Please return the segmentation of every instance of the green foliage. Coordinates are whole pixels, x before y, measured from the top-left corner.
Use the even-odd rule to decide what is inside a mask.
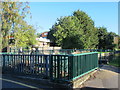
[[[117,36],[115,33],[111,32],[107,32],[107,29],[104,27],[99,27],[98,30],[98,37],[99,41],[98,45],[98,49],[114,49],[116,46],[116,44],[113,44],[114,40],[114,37]]]
[[[95,48],[98,43],[97,33],[97,29],[94,27],[94,23],[90,17],[84,12],[77,10],[79,11],[75,11],[72,16],[61,17],[61,18],[57,20],[57,23],[55,23],[48,34],[48,38],[52,41],[56,43],[61,46],[63,47],[61,48],[72,48],[70,49],[76,48],[80,49],[80,48],[84,49],[82,48]]]
[[[37,37],[40,37],[41,33],[37,33]]]
[[[111,61],[110,59],[109,65],[116,66],[116,67],[120,67],[120,54],[119,53],[115,55],[112,59]]]
[[[1,8],[2,12],[0,12],[1,18],[1,22],[2,20],[1,24],[2,24],[1,28],[2,48],[7,47],[9,44],[9,38],[7,38],[11,36],[10,35],[14,36],[15,42],[14,41],[15,46],[21,47],[19,46],[25,46],[35,44],[35,32],[34,28],[26,23],[24,19],[25,19],[26,15],[28,15],[30,13],[28,3],[16,2],[3,2],[1,3],[2,9]],[[32,38],[32,39],[30,38],[31,36]],[[30,33],[33,32],[32,34]],[[34,41],[31,41],[32,40]]]
[[[118,47],[120,50],[120,36],[118,36]]]
[[[107,39],[106,41],[107,33],[107,29],[104,27],[99,27],[97,31],[98,31],[98,37],[99,41],[98,45],[98,49],[105,49],[106,47],[106,43]]]
[[[33,27],[32,26],[25,24],[27,25],[23,26],[19,29],[16,30],[18,31],[14,34],[15,40],[15,44],[16,42],[17,47],[27,47],[35,44],[36,42],[35,38],[36,39],[35,31]]]

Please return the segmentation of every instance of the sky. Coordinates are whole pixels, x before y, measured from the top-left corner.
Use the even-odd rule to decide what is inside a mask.
[[[28,19],[26,19],[28,23],[34,25],[37,29],[37,33],[40,33],[45,31],[49,31],[49,30],[52,26],[53,25],[54,25],[57,20],[57,18],[60,18],[61,16],[65,17],[63,16],[68,16],[73,14],[73,12],[77,10],[81,10],[87,13],[95,23],[96,28],[97,27],[101,27],[103,26],[107,28],[108,32],[114,32],[118,34],[118,2],[29,2],[31,14],[32,15],[32,19],[26,18]]]

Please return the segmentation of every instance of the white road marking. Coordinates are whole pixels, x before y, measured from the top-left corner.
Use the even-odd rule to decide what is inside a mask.
[[[0,78],[0,80],[2,80],[10,82],[24,86],[31,88],[39,89],[39,88],[29,85],[15,81],[7,79]]]

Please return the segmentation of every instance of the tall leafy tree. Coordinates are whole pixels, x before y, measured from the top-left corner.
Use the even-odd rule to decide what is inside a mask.
[[[118,47],[120,50],[120,34],[118,37]]]
[[[85,12],[78,10],[79,11],[75,11],[72,16],[61,17],[61,18],[57,20],[57,21],[50,30],[50,32],[48,34],[48,38],[52,41],[58,43],[58,45],[62,46],[62,48],[72,48],[70,49],[75,48],[95,48],[98,42],[97,34],[97,30],[94,26],[94,22],[92,20]]]
[[[94,21],[84,12],[79,10],[77,12],[76,10],[73,14],[74,16],[78,18],[79,22],[79,24],[82,26],[80,27],[83,31],[83,36],[81,37],[85,40],[83,40],[84,48],[96,48],[96,46],[98,43],[97,30],[94,25]]]
[[[107,28],[103,27],[99,27],[98,30],[98,37],[99,41],[98,46],[99,49],[114,49],[116,45],[114,43],[113,45],[114,39],[114,37],[117,36],[115,33],[111,32],[107,32]]]
[[[28,3],[16,2],[3,2],[1,3],[2,9],[1,7],[2,12],[0,12],[1,24],[1,36],[2,44],[2,48],[7,47],[9,44],[9,39],[10,35],[14,36],[15,41],[15,45],[17,46],[21,46],[21,44],[22,43],[24,43],[27,41],[24,41],[25,38],[28,30],[30,29],[28,28],[33,26],[28,25],[25,21],[24,18],[25,20],[26,15],[28,15],[30,13],[29,8],[29,7]],[[21,39],[21,36],[18,34],[22,34],[23,39],[22,37]],[[32,29],[34,33],[35,30],[33,30],[33,27]],[[22,42],[20,43],[18,43],[18,41],[20,42]],[[35,36],[34,34],[33,37]],[[24,31],[24,35],[23,33]]]
[[[24,22],[24,25],[19,28],[15,28],[18,30],[13,34],[15,38],[15,43],[16,47],[25,47],[33,45],[36,43],[36,38],[35,31],[33,27],[34,26],[29,25],[28,26],[26,22]]]
[[[99,41],[98,45],[98,49],[105,49],[106,47],[106,41],[107,33],[107,29],[104,27],[99,27],[97,31],[98,31],[98,37]]]
[[[117,35],[116,34],[112,32],[108,32],[106,39],[106,49],[115,49],[116,48],[118,44],[114,44],[114,39]]]

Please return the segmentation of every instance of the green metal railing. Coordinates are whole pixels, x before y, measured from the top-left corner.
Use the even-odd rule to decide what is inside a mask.
[[[7,72],[16,73],[22,73],[32,75],[41,75],[46,76],[51,79],[49,80],[62,81],[70,81],[82,76],[87,73],[90,72],[98,67],[98,53],[96,52],[92,52],[88,53],[78,54],[60,55],[40,55],[30,54],[32,55],[24,54],[0,54],[0,58],[2,65],[3,71]]]
[[[113,52],[113,50],[109,50],[95,49],[59,49],[45,50],[43,49],[39,50],[37,49],[35,50],[23,49],[21,53],[20,51],[17,47],[16,49],[11,49],[10,52],[14,52],[14,53],[18,54],[22,53],[20,54],[65,54],[66,55],[71,54],[76,51],[81,52],[81,53],[84,52],[89,52],[87,51],[92,52]]]
[[[87,73],[87,72],[91,72],[90,71],[95,69],[98,68],[98,53],[96,52],[93,52],[89,53],[78,54],[68,55],[52,55],[51,58],[50,62],[51,68],[50,67],[51,73],[50,71],[51,75],[50,73],[51,76],[50,76],[52,80],[56,80],[60,81],[58,80],[68,81],[73,80]]]
[[[70,67],[69,71],[70,69],[70,74],[69,79],[71,80],[72,79],[73,80],[85,74],[90,71],[95,69],[98,68],[98,53],[96,52],[92,52],[90,53],[85,53],[81,54],[69,55],[70,60],[70,64],[68,65],[70,65],[69,69]]]
[[[13,74],[17,73],[21,74],[25,74],[28,75],[26,74],[33,75],[40,75],[40,74],[44,76],[50,76],[48,75],[49,73],[49,67],[48,69],[49,65],[49,55],[27,55],[23,54],[25,55],[15,54],[0,54],[0,60],[2,64],[2,71],[4,72],[15,73]]]

